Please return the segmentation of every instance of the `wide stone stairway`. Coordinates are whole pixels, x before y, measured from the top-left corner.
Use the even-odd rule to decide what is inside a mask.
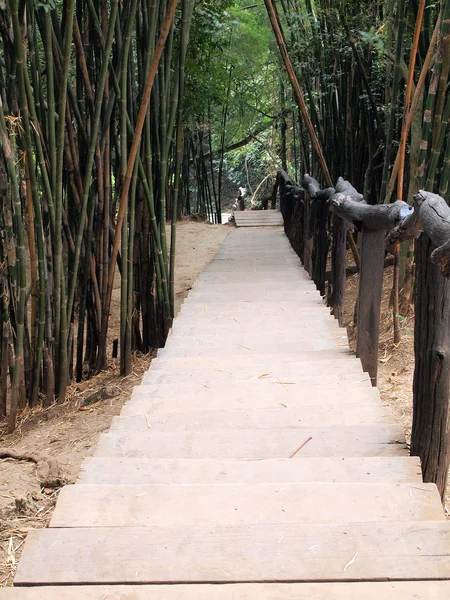
[[[16,588],[0,592],[0,596],[12,599],[158,599],[241,600],[442,599],[450,597],[450,522],[445,519],[436,486],[423,483],[418,458],[409,457],[403,434],[349,349],[346,333],[330,315],[280,229],[233,229],[194,286],[175,321],[169,340],[107,434],[102,434],[95,455],[85,461],[77,484],[62,489],[49,529],[29,533],[15,579]]]

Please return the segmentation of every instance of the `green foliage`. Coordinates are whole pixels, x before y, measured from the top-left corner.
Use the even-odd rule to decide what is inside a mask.
[[[57,4],[56,0],[42,0],[36,2],[36,8],[40,9],[40,8],[44,9],[45,12],[51,12],[49,11],[54,10],[57,8]]]
[[[219,156],[222,143],[227,146],[240,140],[279,113],[279,60],[264,5],[252,6],[245,0],[221,0],[214,2],[204,2],[197,6],[192,25],[190,46],[187,57],[186,70],[185,116],[190,128],[210,130],[214,155]],[[223,166],[224,173],[233,183],[246,182],[245,162],[253,180],[266,175],[266,169],[273,166],[273,157],[276,153],[271,136],[265,136],[263,143],[256,141],[239,149],[232,156],[227,156]],[[224,124],[224,110],[226,110],[226,118]]]

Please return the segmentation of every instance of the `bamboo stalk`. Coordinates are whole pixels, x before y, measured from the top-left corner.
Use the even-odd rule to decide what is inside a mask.
[[[114,27],[118,11],[118,0],[111,0],[110,24],[102,64],[100,76],[97,85],[97,92],[91,136],[86,163],[83,185],[83,194],[79,225],[77,233],[72,274],[69,290],[67,306],[67,318],[70,320],[72,312],[77,282],[79,264],[82,241],[86,222],[87,209],[90,192],[96,147],[100,126],[100,120],[103,103],[103,94],[105,86],[108,66],[108,60],[114,39]]]
[[[54,294],[55,317],[54,322],[55,354],[59,367],[57,371],[59,400],[64,401],[68,375],[65,370],[67,350],[67,339],[61,339],[61,314],[63,299],[63,285],[62,280],[64,276],[62,236],[63,186],[64,160],[64,149],[65,127],[66,105],[68,93],[68,84],[72,43],[73,20],[75,5],[75,0],[67,0],[65,15],[64,39],[61,66],[61,74],[59,82],[58,117],[56,132],[56,186],[54,194],[55,210],[55,218],[53,250]]]
[[[286,71],[291,82],[299,108],[306,126],[314,151],[319,161],[327,186],[333,187],[333,182],[315,131],[310,118],[304,98],[289,56],[287,50],[284,36],[276,9],[273,0],[264,0],[269,17]]]
[[[387,134],[380,195],[380,200],[385,198],[386,190],[388,183],[392,146],[394,135],[396,112],[396,103],[399,91],[399,87],[401,72],[400,62],[402,58],[403,38],[405,23],[405,10],[406,0],[398,0],[398,19],[397,36],[394,73],[392,85],[391,102],[391,107]]]
[[[424,60],[419,78],[413,98],[412,104],[407,116],[406,123],[406,135],[408,137],[411,127],[422,93],[428,72],[433,56],[438,35],[440,23],[440,19],[438,19],[434,31],[425,60]],[[389,182],[384,203],[389,203],[392,195],[400,164],[400,153],[398,151]]]
[[[158,66],[164,47],[176,10],[178,0],[171,0],[161,28],[158,42],[151,62],[146,77],[145,85],[135,129],[131,147],[128,157],[127,168],[124,181],[122,187],[117,218],[116,231],[111,256],[107,289],[105,299],[108,309],[110,305],[115,272],[115,266],[117,258],[120,241],[120,233],[124,219],[126,205],[136,158],[140,145],[144,123],[147,115],[147,111],[154,80]],[[100,344],[97,365],[97,370],[103,367],[106,350],[106,336],[108,325],[108,315],[109,311],[104,310],[102,316],[102,323]]]
[[[399,150],[399,163],[397,189],[397,199],[403,200],[404,176],[404,168],[407,138],[409,131],[407,127],[407,117],[410,110],[410,103],[412,91],[416,60],[425,7],[426,0],[420,0],[420,3],[416,19],[412,50],[410,56],[408,79],[405,94],[403,120]]]

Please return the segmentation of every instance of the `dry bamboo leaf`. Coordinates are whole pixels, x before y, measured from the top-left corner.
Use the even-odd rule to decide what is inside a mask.
[[[261,373],[260,375],[254,376],[250,379],[254,380],[256,379],[260,379],[262,378],[270,375],[270,373]]]
[[[346,564],[343,570],[344,573],[355,561],[357,557],[358,553],[359,552],[356,552],[352,559]]]
[[[9,540],[8,548],[7,553],[7,557],[6,564],[11,566],[14,567],[16,563],[15,556],[15,551],[13,541],[13,537],[11,536]]]
[[[384,363],[383,364],[388,362],[392,357],[392,355],[390,355],[386,357],[379,360],[380,363]]]

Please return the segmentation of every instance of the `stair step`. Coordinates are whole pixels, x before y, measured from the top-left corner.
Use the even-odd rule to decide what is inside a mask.
[[[283,369],[266,370],[260,371],[256,369],[242,370],[223,370],[219,368],[213,371],[206,371],[203,375],[199,372],[175,371],[150,370],[146,372],[142,380],[143,385],[151,384],[176,383],[198,387],[202,386],[211,389],[215,386],[219,388],[224,385],[228,385],[232,380],[250,384],[255,391],[273,389],[273,385],[296,386],[292,391],[299,394],[301,388],[320,388],[333,386],[362,387],[370,387],[370,379],[367,373],[356,371],[351,371],[340,374],[337,370],[329,373],[325,371],[322,377],[315,375],[295,375]],[[180,357],[185,356],[182,350],[170,352],[168,356]],[[199,349],[193,356],[202,356]]]
[[[172,458],[259,459],[276,458],[289,458],[302,443],[313,437],[296,455],[297,460],[306,457],[352,457],[375,456],[404,456],[407,451],[402,427],[389,425],[359,425],[359,426],[258,430],[227,430],[166,433],[149,431],[131,433],[112,431],[100,436],[95,456],[125,457]]]
[[[336,392],[336,386],[325,385],[321,386],[281,385],[261,385],[259,381],[231,381],[223,385],[208,386],[203,382],[184,384],[181,390],[179,384],[165,383],[141,385],[134,388],[131,398],[122,409],[122,415],[142,414],[160,408],[170,411],[205,410],[220,410],[225,407],[229,410],[241,409],[292,408],[314,405],[318,406],[329,405],[331,401],[342,406],[356,403],[360,406],[369,405],[380,405],[379,393],[377,389],[371,387],[366,379],[363,384],[343,383]]]
[[[224,584],[220,585],[202,584],[189,584],[121,586],[102,585],[98,586],[82,586],[82,600],[163,600],[245,600],[253,598],[259,600],[347,600],[351,598],[370,600],[437,600],[450,596],[450,581],[414,581],[412,582],[374,582],[352,583],[284,583],[280,584],[270,583]],[[49,586],[44,588],[4,588],[1,596],[7,600],[80,600],[80,588],[63,586],[59,587]]]
[[[290,483],[298,482],[365,483],[407,483],[419,487],[423,484],[419,457],[400,456],[395,457],[335,458],[305,458],[301,460],[287,459],[271,459],[251,461],[241,460],[185,459],[118,458],[90,457],[83,461],[77,484],[122,484],[180,483],[270,483],[282,481]]]
[[[276,408],[233,409],[225,409],[211,410],[206,407],[199,410],[188,409],[184,411],[182,406],[177,410],[172,411],[163,404],[156,408],[150,409],[139,415],[114,417],[111,424],[111,429],[115,431],[146,432],[149,428],[153,431],[197,431],[231,429],[290,429],[310,427],[325,427],[349,425],[362,425],[384,423],[392,423],[393,419],[391,411],[381,404],[361,405],[357,404],[342,406],[331,404],[318,407],[310,406],[287,408],[280,405]]]
[[[280,481],[272,484],[194,484],[106,485],[69,485],[61,490],[49,527],[58,528],[106,527],[199,526],[266,524],[337,523],[404,521],[445,521],[439,494],[435,484],[422,484],[418,486],[408,484],[294,483]]]
[[[248,379],[257,378],[262,375],[276,377],[280,375],[291,377],[311,379],[316,376],[321,376],[324,372],[341,376],[348,376],[352,377],[356,374],[362,375],[363,373],[360,361],[346,354],[340,357],[340,352],[329,352],[333,358],[323,358],[322,360],[310,361],[295,360],[295,355],[289,360],[280,359],[275,355],[245,355],[223,356],[217,355],[202,357],[195,356],[181,357],[163,357],[159,355],[157,359],[152,361],[149,373],[158,372],[204,374],[209,372],[213,375],[218,372],[228,373],[236,378]]]
[[[450,564],[448,550],[450,546],[450,523],[440,521],[407,523],[283,524],[261,525],[128,528],[119,527],[58,529],[54,528],[30,532],[15,576],[15,585],[147,583],[208,583],[352,581],[439,579],[450,579]]]

